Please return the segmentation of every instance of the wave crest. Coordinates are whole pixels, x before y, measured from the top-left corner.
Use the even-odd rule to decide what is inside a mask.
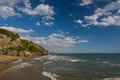
[[[56,74],[44,71],[43,70],[42,75],[44,75],[46,77],[50,78],[52,80],[58,80],[55,78],[59,76],[57,75]]]

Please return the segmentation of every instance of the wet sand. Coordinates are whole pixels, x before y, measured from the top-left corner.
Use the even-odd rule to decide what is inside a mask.
[[[51,80],[49,78],[42,75],[39,71],[35,71],[34,68],[35,67],[30,66],[32,67],[23,68],[19,68],[21,69],[18,68],[22,66],[20,65],[22,64],[23,67],[25,66],[23,65],[28,65],[27,62],[24,62],[22,63],[17,65],[13,64],[13,62],[18,60],[21,59],[25,59],[26,61],[26,58],[21,57],[7,56],[0,55],[0,80],[17,80],[15,79],[20,80]],[[42,72],[42,67],[41,70]]]
[[[13,66],[9,63],[11,62],[19,59],[23,59],[23,57],[19,57],[11,56],[0,55],[0,73],[5,70],[11,66]]]

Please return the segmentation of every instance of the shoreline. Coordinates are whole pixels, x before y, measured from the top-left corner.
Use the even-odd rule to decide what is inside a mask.
[[[17,65],[12,65],[11,63],[20,59],[26,59],[26,57],[20,57],[12,56],[0,55],[0,74],[6,70],[8,70],[8,69],[13,67]],[[11,80],[15,80],[15,78],[13,74],[14,74],[14,72],[10,74],[8,72],[8,76],[6,75],[4,75],[0,76],[0,80],[2,79],[5,80],[9,80],[7,79]],[[46,76],[41,73],[39,76],[40,80],[52,80],[51,77]],[[18,75],[16,75],[18,79],[19,80],[23,79],[27,79],[28,80],[29,77],[24,75],[19,76],[17,76],[21,74],[19,73],[15,73]],[[20,65],[22,64],[18,65],[16,66],[22,66]],[[23,64],[24,66],[24,63]],[[25,64],[26,64],[26,63],[25,62]],[[12,76],[9,76],[10,75]],[[33,80],[34,80],[34,79],[33,78]]]
[[[4,63],[8,63],[12,61],[14,61],[20,59],[24,59],[26,57],[21,57],[13,56],[1,55],[0,56],[0,64]]]
[[[0,73],[5,70],[12,66],[10,63],[14,61],[16,61],[20,59],[24,59],[26,57],[21,57],[13,56],[1,55],[0,56]],[[6,67],[6,65],[7,65],[7,66]]]

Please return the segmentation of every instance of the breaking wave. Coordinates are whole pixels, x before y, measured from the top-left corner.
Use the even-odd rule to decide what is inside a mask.
[[[57,80],[58,75],[56,75],[56,74],[44,71],[43,70],[42,75],[44,75],[46,77],[50,78],[52,80]]]
[[[19,59],[19,60],[12,62],[15,64],[22,62],[22,59]]]
[[[45,65],[52,63],[52,61],[49,61],[47,62],[42,63]]]
[[[49,56],[37,57],[39,58],[34,58],[34,60],[46,60],[57,61],[55,60],[63,61],[61,60],[65,61],[76,62],[86,62],[88,60],[81,59],[77,59],[69,57],[62,56],[52,55],[47,55]],[[50,63],[52,62],[47,62],[44,64]]]
[[[104,61],[100,63],[105,64],[112,66],[119,67],[120,67],[120,64],[118,64],[106,61]]]
[[[23,62],[25,63],[22,63],[18,65],[12,67],[2,72],[1,75],[3,74],[14,70],[14,71],[19,70],[26,67],[31,67],[29,66],[33,65],[27,62]]]

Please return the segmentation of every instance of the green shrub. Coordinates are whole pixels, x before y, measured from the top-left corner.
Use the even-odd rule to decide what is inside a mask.
[[[21,43],[24,50],[27,50],[31,52],[42,52],[40,51],[44,50],[46,50],[42,47],[40,45],[38,49],[35,44],[33,42],[26,40],[21,40]]]
[[[7,36],[7,37],[11,37],[12,39],[13,40],[17,40],[15,39],[19,38],[21,37],[17,34],[15,34],[7,30],[3,29],[0,28],[0,33]]]

